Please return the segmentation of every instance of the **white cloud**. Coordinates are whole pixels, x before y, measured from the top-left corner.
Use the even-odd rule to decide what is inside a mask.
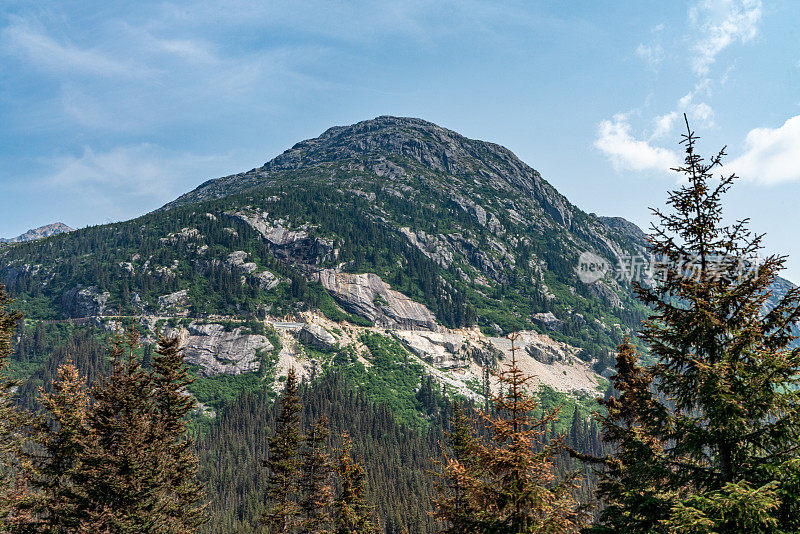
[[[116,147],[106,151],[96,151],[88,146],[84,148],[82,155],[57,158],[53,161],[54,172],[43,180],[43,185],[49,188],[59,188],[73,192],[77,191],[96,196],[95,202],[105,205],[114,204],[115,198],[141,197],[159,204],[170,200],[185,188],[187,183],[198,183],[209,176],[209,164],[218,163],[227,158],[223,156],[199,156],[171,151],[149,143]]]
[[[670,133],[676,121],[680,115],[677,111],[673,111],[655,118],[655,127],[653,132],[651,135],[650,140],[661,138]]]
[[[655,70],[663,59],[664,55],[664,51],[662,46],[658,44],[647,45],[643,44],[639,44],[636,50],[636,54],[641,60],[645,62],[650,69]]]
[[[712,108],[704,102],[694,104],[689,108],[690,116],[701,121],[703,123],[707,125],[713,125],[714,112]]]
[[[789,119],[781,126],[777,128],[757,128],[750,131],[746,136],[744,153],[725,166],[726,171],[732,170],[746,180],[766,185],[773,185],[779,183],[800,180],[800,114]]]
[[[697,27],[696,31],[704,36],[694,46],[695,56],[693,60],[693,70],[699,76],[705,76],[709,71],[710,67],[715,61],[718,54],[737,41],[744,43],[750,41],[757,35],[759,22],[762,16],[762,5],[761,0],[704,0],[690,10],[690,17]]]
[[[611,161],[615,168],[636,171],[649,171],[653,170],[665,172],[678,165],[680,161],[678,155],[670,150],[652,145],[646,141],[635,138],[631,133],[631,127],[625,115],[617,115],[611,120],[605,120],[600,123],[598,130],[598,136],[594,145],[605,154]]]
[[[55,72],[74,74],[80,73],[106,76],[111,75],[121,75],[128,76],[140,74],[146,71],[93,50],[80,48],[69,43],[58,41],[42,31],[35,29],[29,24],[21,19],[13,19],[13,22],[0,32],[0,46],[12,55],[23,58],[36,67]]]

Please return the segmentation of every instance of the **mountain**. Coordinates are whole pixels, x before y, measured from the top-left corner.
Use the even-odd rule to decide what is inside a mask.
[[[597,426],[579,422],[600,408],[595,399],[605,392],[617,344],[648,315],[623,276],[586,280],[579,276],[579,259],[589,252],[593,260],[613,266],[646,252],[646,235],[628,220],[585,213],[572,204],[538,173],[501,145],[471,139],[417,118],[384,117],[329,129],[316,138],[302,141],[257,169],[208,181],[155,211],[130,221],[86,228],[0,249],[0,277],[27,318],[10,368],[23,381],[18,393],[22,403],[33,407],[39,386],[48,384],[59,364],[70,358],[90,378],[104,373],[108,365],[101,348],[120,320],[139,320],[147,360],[157,333],[180,337],[196,381],[187,388],[201,404],[194,423],[202,426],[201,466],[212,492],[214,514],[226,524],[212,524],[208,532],[253,531],[262,497],[257,490],[269,419],[267,409],[291,366],[309,382],[323,375],[321,389],[309,392],[319,405],[349,406],[370,422],[359,428],[349,413],[330,413],[338,428],[360,433],[371,469],[385,477],[369,485],[382,492],[382,519],[416,532],[436,531],[429,517],[406,503],[428,501],[433,493],[421,473],[431,470],[425,462],[437,451],[448,403],[442,391],[479,401],[496,385],[490,373],[513,351],[507,334],[516,330],[519,366],[538,383],[543,407],[564,406],[553,431],[569,433],[572,426],[599,444]],[[397,455],[378,452],[388,434]],[[394,455],[409,461],[399,469]]]
[[[645,314],[624,283],[609,280],[587,286],[576,279],[575,268],[580,252],[591,251],[613,262],[622,254],[641,252],[642,245],[614,221],[583,213],[531,168],[503,146],[471,139],[417,118],[380,117],[349,126],[331,128],[315,139],[303,141],[255,170],[209,181],[157,211],[132,221],[83,229],[54,241],[6,250],[0,257],[0,276],[24,304],[30,302],[27,288],[42,287],[35,314],[47,319],[111,314],[122,308],[152,315],[185,292],[191,315],[221,314],[234,315],[289,313],[299,308],[296,279],[312,283],[313,299],[333,300],[344,312],[384,326],[421,328],[462,327],[476,322],[486,334],[500,335],[513,329],[538,331],[587,351],[586,359],[603,357]],[[243,277],[244,286],[233,289],[228,284]]]
[[[74,231],[75,230],[60,222],[51,224],[28,230],[28,231],[14,238],[7,239],[3,238],[0,238],[0,244],[13,243],[32,241],[55,235]]]

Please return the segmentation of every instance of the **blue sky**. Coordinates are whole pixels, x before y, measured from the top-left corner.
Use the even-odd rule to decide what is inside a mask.
[[[588,212],[625,217],[646,228],[650,221],[648,206],[661,207],[677,177],[666,169],[678,159],[682,114],[687,113],[707,155],[728,144],[727,172],[737,171],[743,178],[728,197],[730,218],[751,217],[753,229],[767,234],[768,251],[790,254],[788,278],[800,282],[800,208],[800,2],[763,0],[538,2],[278,2],[241,0],[184,2],[0,1],[0,236],[10,237],[55,220],[79,227],[134,217],[158,207],[209,178],[255,168],[303,138],[315,137],[327,128],[386,114],[421,117],[469,136],[506,145],[577,205]]]

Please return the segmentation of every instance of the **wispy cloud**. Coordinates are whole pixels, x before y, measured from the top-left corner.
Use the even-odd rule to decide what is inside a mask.
[[[695,45],[693,50],[696,54],[693,61],[693,70],[699,76],[706,76],[719,54],[735,42],[745,43],[753,39],[757,35],[759,23],[762,17],[762,5],[761,0],[704,0],[690,10],[690,18],[696,26],[696,31],[704,36]]]
[[[634,137],[632,125],[616,116],[613,120],[600,122],[596,145],[610,160],[616,169],[643,170],[649,168],[667,168],[664,162],[670,160],[677,161],[675,153],[670,150],[657,146],[658,142],[672,133],[684,113],[695,128],[708,129],[715,127],[715,112],[710,102],[715,84],[714,78],[709,75],[711,67],[721,52],[735,43],[745,43],[755,38],[762,15],[762,0],[700,0],[689,9],[689,22],[696,37],[691,46],[692,54],[691,64],[694,81],[692,89],[678,99],[673,108],[651,119],[652,129],[649,133],[643,132],[640,138]],[[650,44],[639,44],[635,52],[650,69],[656,71],[665,54],[657,39]],[[728,68],[718,83],[723,83],[729,74]],[[651,33],[657,34],[664,28],[657,26]]]
[[[649,43],[640,43],[635,50],[636,55],[647,65],[650,70],[657,72],[660,64],[663,60],[665,54],[664,49],[660,41],[663,32],[665,28],[665,24],[658,24],[650,31],[653,41]]]
[[[25,59],[30,65],[53,72],[74,74],[87,74],[107,76],[133,76],[147,73],[146,69],[115,59],[95,50],[81,48],[68,42],[56,40],[44,31],[19,18],[13,18],[11,23],[0,31],[0,42],[6,53]]]
[[[646,45],[640,43],[636,49],[636,54],[651,70],[656,70],[664,57],[664,51],[662,46],[658,44],[652,44]]]
[[[668,172],[670,168],[677,166],[679,159],[677,154],[667,149],[655,146],[643,140],[635,138],[631,133],[631,126],[624,114],[615,115],[612,120],[605,120],[600,123],[595,146],[605,154],[611,161],[615,168],[619,170]]]
[[[202,156],[168,150],[154,144],[144,143],[136,145],[119,146],[101,152],[85,146],[81,155],[55,158],[52,162],[53,172],[41,181],[41,186],[72,192],[80,192],[97,203],[106,206],[115,204],[116,199],[144,198],[151,203],[159,204],[170,200],[180,192],[186,183],[197,182],[206,177],[210,167],[225,160],[228,156]]]
[[[777,128],[755,128],[748,133],[745,140],[745,151],[726,166],[726,170],[730,169],[740,175],[743,179],[760,184],[769,185],[793,181],[800,181],[800,114],[789,119],[781,126]]]

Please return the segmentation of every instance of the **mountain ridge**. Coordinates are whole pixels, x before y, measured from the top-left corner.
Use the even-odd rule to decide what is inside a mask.
[[[14,238],[0,238],[0,244],[18,243],[32,241],[55,235],[74,231],[74,229],[61,222],[57,222],[31,229],[24,233]]]

